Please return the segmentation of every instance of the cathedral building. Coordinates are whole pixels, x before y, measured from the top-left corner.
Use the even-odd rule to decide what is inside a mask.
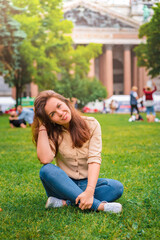
[[[128,95],[133,85],[137,86],[139,96],[143,96],[143,89],[148,79],[146,68],[137,66],[137,58],[134,52],[134,47],[143,42],[145,42],[145,39],[138,39],[138,32],[140,25],[147,21],[149,21],[153,14],[153,10],[150,8],[158,1],[150,0],[75,0],[64,0],[63,6],[64,18],[73,22],[74,28],[73,26],[72,38],[75,46],[80,45],[86,45],[90,43],[98,43],[103,45],[103,52],[99,57],[90,61],[90,69],[89,76],[98,78],[106,88],[109,98],[113,95]],[[35,84],[32,83],[27,86],[23,96],[29,96],[34,97],[38,93],[38,89]],[[13,88],[12,92],[12,96],[15,97],[15,92]],[[148,12],[148,15],[144,15],[144,11]]]
[[[90,60],[90,71],[89,76],[91,77],[96,76],[103,84],[106,88],[108,93],[108,97],[115,95],[129,94],[132,86],[134,85],[138,87],[138,92],[139,96],[143,96],[143,88],[149,78],[145,69],[145,68],[137,66],[137,57],[135,56],[134,49],[138,44],[145,41],[145,39],[138,39],[138,32],[140,25],[149,20],[153,14],[153,10],[151,8],[157,1],[123,0],[77,0],[75,1],[64,1],[64,18],[72,21],[74,25],[72,36],[73,41],[77,45],[81,44],[85,45],[91,43],[99,43],[103,45],[103,53],[98,58]],[[144,8],[148,9],[148,16],[144,19]]]

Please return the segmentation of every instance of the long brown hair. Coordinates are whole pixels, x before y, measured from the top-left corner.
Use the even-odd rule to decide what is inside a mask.
[[[82,147],[82,146],[90,137],[90,133],[89,128],[85,121],[80,115],[78,111],[73,107],[70,101],[61,95],[51,90],[47,90],[39,93],[39,94],[36,98],[34,104],[34,112],[35,110],[34,120],[32,126],[33,141],[37,144],[39,127],[39,122],[40,122],[46,127],[49,138],[50,139],[54,142],[56,149],[56,154],[58,151],[58,141],[64,130],[64,126],[51,122],[51,121],[45,111],[45,106],[48,100],[49,99],[53,97],[58,99],[65,103],[69,108],[71,111],[71,120],[69,124],[69,131],[71,136],[72,142],[74,147]]]

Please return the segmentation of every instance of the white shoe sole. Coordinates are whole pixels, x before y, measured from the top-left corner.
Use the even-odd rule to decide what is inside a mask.
[[[104,210],[105,212],[116,213],[120,213],[122,210],[122,205],[119,203],[106,203],[104,206]]]
[[[53,207],[51,205],[50,198],[50,196],[47,200],[46,204],[45,205],[46,210],[47,209]]]

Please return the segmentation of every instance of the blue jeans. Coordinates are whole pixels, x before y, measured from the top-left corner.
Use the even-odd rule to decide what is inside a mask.
[[[154,106],[149,106],[151,107],[146,107],[146,112],[148,116],[151,112],[155,117],[155,115]]]
[[[87,184],[88,179],[86,178],[87,179],[76,180],[69,177],[68,176],[63,170],[56,166],[52,164],[47,164],[42,166],[40,170],[40,178],[42,182],[48,197],[50,196],[57,197],[55,198],[66,200],[67,205],[74,204],[76,199],[78,195],[85,191]],[[120,198],[123,192],[123,186],[119,181],[110,179],[99,178],[97,182],[97,184],[95,190],[93,203],[91,209],[95,211],[97,210],[101,202],[104,201],[110,202],[114,201],[119,198]]]

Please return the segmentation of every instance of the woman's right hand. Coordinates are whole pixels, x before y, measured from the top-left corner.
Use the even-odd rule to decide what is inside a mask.
[[[93,203],[93,199],[94,191],[91,190],[93,189],[87,190],[87,189],[83,192],[76,198],[75,203],[78,204],[79,202],[79,208],[82,210],[86,209],[90,209]]]
[[[152,85],[155,86],[156,85],[154,81],[152,79]]]
[[[45,127],[41,121],[39,121],[38,133],[37,148],[37,156],[41,163],[43,164],[47,164],[53,161],[54,157],[54,155],[53,151],[52,151],[50,146],[49,139],[46,127]]]

